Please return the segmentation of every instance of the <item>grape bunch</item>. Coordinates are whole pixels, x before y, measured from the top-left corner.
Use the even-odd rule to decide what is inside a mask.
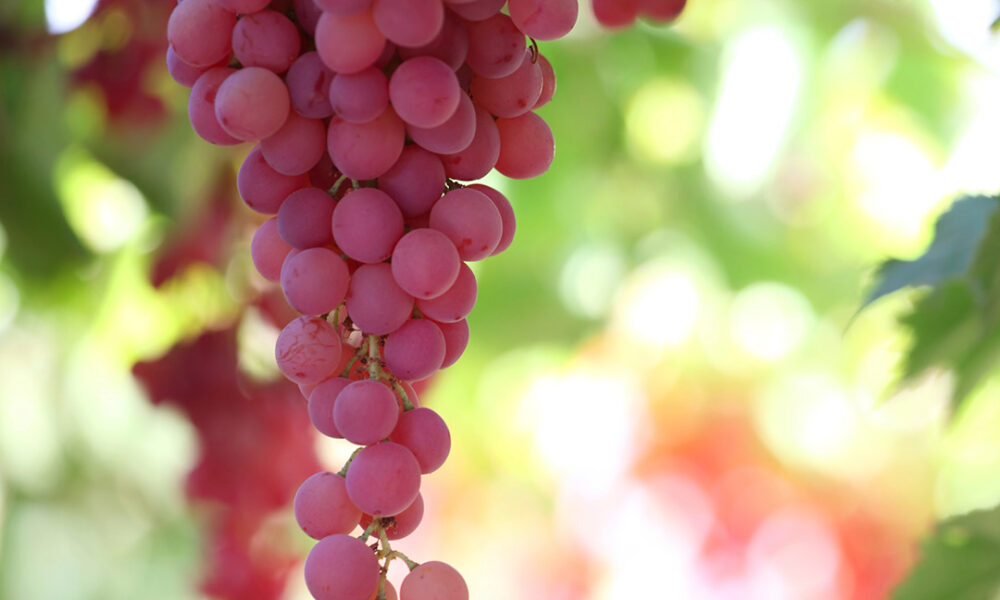
[[[640,16],[658,23],[665,23],[675,20],[685,8],[686,0],[591,0],[593,12],[598,22],[603,26],[611,29],[631,27]]]
[[[497,189],[475,182],[494,170],[519,180],[544,174],[554,158],[554,140],[547,123],[533,111],[553,98],[556,75],[534,41],[562,38],[576,24],[578,0],[180,0],[169,19],[167,65],[175,81],[192,88],[187,109],[193,130],[213,145],[255,144],[240,168],[236,183],[243,201],[253,210],[268,216],[251,241],[251,257],[262,277],[279,283],[290,306],[300,314],[282,329],[274,349],[278,367],[304,393],[313,426],[327,436],[345,439],[359,446],[339,473],[318,472],[301,484],[293,506],[301,528],[317,541],[305,563],[308,590],[319,600],[360,600],[397,598],[385,575],[392,560],[399,559],[411,568],[398,593],[402,600],[466,600],[470,594],[461,575],[445,562],[414,562],[389,544],[413,532],[422,518],[421,476],[441,467],[451,445],[449,429],[437,412],[420,406],[413,384],[456,362],[470,340],[467,320],[477,297],[477,280],[467,264],[503,252],[514,238],[515,218],[509,201]]]

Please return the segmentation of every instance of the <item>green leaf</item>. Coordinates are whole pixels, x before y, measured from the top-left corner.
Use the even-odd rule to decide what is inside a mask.
[[[920,560],[907,577],[896,589],[893,595],[893,600],[992,600],[1000,591],[1000,507],[989,510],[978,511],[947,520],[939,525],[933,535],[922,543]]]
[[[900,318],[900,323],[912,330],[913,342],[906,357],[902,376],[904,381],[916,377],[929,367],[940,365],[950,366],[955,359],[965,354],[968,348],[974,344],[980,332],[980,324],[973,292],[968,284],[958,279],[951,279],[920,298],[909,313]]]
[[[974,196],[963,198],[955,202],[949,210],[940,217],[935,226],[935,236],[930,246],[924,254],[915,260],[909,261],[891,259],[882,264],[877,275],[877,284],[862,305],[862,309],[883,296],[908,286],[937,285],[951,278],[967,275],[971,268],[986,234],[990,230],[989,225],[1000,204],[1000,200],[993,197]]]

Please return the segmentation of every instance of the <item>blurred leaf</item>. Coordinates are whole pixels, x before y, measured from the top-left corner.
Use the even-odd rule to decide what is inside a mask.
[[[907,286],[937,285],[953,277],[967,275],[987,232],[989,222],[1000,204],[995,197],[974,196],[963,198],[955,202],[949,210],[941,216],[935,226],[935,234],[931,245],[921,257],[912,261],[891,259],[882,264],[877,275],[878,283],[863,304],[862,309],[879,298]]]
[[[948,363],[955,357],[963,355],[976,341],[979,326],[973,294],[968,285],[956,278],[936,288],[918,301],[910,313],[903,316],[899,321],[913,332],[914,340],[906,358],[903,376],[904,380],[915,377],[929,367]]]
[[[906,579],[896,590],[893,596],[894,600],[989,600],[995,597],[1000,589],[1000,507],[989,510],[975,512],[948,520],[939,525],[934,535],[925,541],[922,546],[921,559]]]

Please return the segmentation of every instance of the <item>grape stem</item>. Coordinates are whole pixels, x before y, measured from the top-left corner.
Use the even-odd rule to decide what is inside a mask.
[[[337,474],[342,477],[346,477],[349,466],[355,457],[364,447],[357,447],[346,462],[342,468]]]

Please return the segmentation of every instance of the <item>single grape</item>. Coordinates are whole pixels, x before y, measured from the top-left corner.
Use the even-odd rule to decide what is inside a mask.
[[[470,146],[475,136],[476,130],[476,111],[473,102],[464,92],[459,98],[459,103],[453,115],[439,126],[428,128],[417,127],[408,124],[406,128],[409,135],[417,145],[431,152],[439,154],[451,154],[463,151]]]
[[[592,9],[597,20],[601,25],[607,28],[623,28],[631,26],[638,16],[638,0],[591,0]]]
[[[399,414],[399,410],[394,393],[382,382],[372,379],[352,382],[341,391],[334,406],[334,421],[338,430],[348,441],[360,445],[372,444],[388,437],[395,427]]]
[[[556,78],[554,70],[551,64],[543,55],[539,55],[538,63],[542,72],[543,80],[543,85],[541,93],[533,108],[533,110],[545,105],[552,100],[556,90]]]
[[[315,600],[366,600],[377,587],[379,575],[379,565],[375,555],[363,542],[349,535],[343,534],[334,534],[324,538],[315,545],[307,557],[304,568],[307,587]]]
[[[498,210],[492,200],[480,191],[468,188],[458,188],[443,195],[431,209],[429,223],[431,228],[442,232],[454,243],[463,261],[474,261],[483,259],[490,255],[499,243],[503,230],[501,217]]]
[[[497,246],[490,255],[496,255],[502,252],[508,248],[512,242],[516,231],[516,221],[514,211],[510,203],[505,196],[493,188],[483,184],[475,184],[468,186],[468,189],[474,189],[483,193],[492,200],[500,215],[501,219],[503,232]]]
[[[378,28],[386,38],[399,46],[410,47],[418,47],[430,43],[441,31],[444,20],[444,8],[441,0],[374,0],[372,4],[372,16]]]
[[[640,15],[651,20],[659,22],[668,22],[677,18],[683,11],[686,4],[686,0],[638,0],[638,6]]]
[[[232,30],[232,47],[236,57],[243,67],[261,67],[280,74],[288,70],[300,53],[300,40],[298,31],[290,19],[281,13],[271,10],[263,10],[258,12],[243,15]]]
[[[404,226],[403,217],[397,205],[387,193],[374,188],[362,188],[348,193],[337,205],[333,212],[332,221],[333,238],[340,249],[351,258],[366,263],[377,263],[389,258],[397,242],[403,234]]]
[[[346,121],[354,123],[366,123],[379,117],[386,109],[389,103],[388,79],[381,70],[373,66],[359,72],[351,74],[339,74],[334,77],[329,89],[329,102],[336,114]]]
[[[346,477],[347,491],[352,502],[363,512],[376,517],[393,516],[405,510],[415,499],[419,492],[420,480],[420,466],[410,450],[399,444],[387,441],[363,448],[355,456],[348,469]]]
[[[406,575],[400,588],[400,595],[403,600],[469,600],[468,588],[462,576],[452,567],[444,562],[436,561],[429,561],[421,564]]]
[[[196,81],[192,88],[188,101],[188,113],[190,122],[195,132],[206,141],[216,145],[234,145],[240,143],[240,140],[232,136],[223,129],[216,116],[215,108],[219,89],[223,82],[236,70],[223,67],[207,69]]]
[[[440,158],[434,154],[416,145],[409,145],[404,148],[395,164],[379,178],[377,184],[379,189],[387,193],[396,203],[405,217],[411,217],[429,212],[434,203],[440,198],[445,188],[446,178],[445,171]]]
[[[471,22],[482,21],[490,18],[500,12],[507,0],[473,0],[459,3],[453,0],[449,4],[450,10],[465,20]]]
[[[326,150],[326,128],[321,120],[306,118],[293,111],[289,113],[288,117],[284,124],[277,132],[261,141],[260,148],[265,159],[274,170],[285,175],[297,175],[309,172],[320,160]]]
[[[299,26],[311,37],[315,37],[316,29],[319,19],[324,12],[311,0],[292,0],[292,4]]]
[[[226,59],[231,53],[231,36],[237,20],[235,14],[221,7],[213,0],[185,0],[174,7],[167,24],[167,41],[181,60],[193,67],[209,67]]]
[[[469,342],[470,332],[466,318],[453,323],[437,323],[443,334],[445,339],[446,349],[445,357],[441,367],[443,369],[453,365],[461,356],[464,352]]]
[[[552,41],[563,37],[570,32],[575,24],[578,16],[578,0],[508,0],[508,10],[514,22],[523,33],[535,39],[545,41]]]
[[[200,68],[189,65],[179,58],[173,48],[168,46],[166,53],[166,62],[169,73],[174,81],[185,87],[191,88],[197,80],[209,67]]]
[[[281,332],[276,343],[275,354],[277,365],[284,375],[295,383],[313,383],[321,381],[331,375],[339,363],[341,348],[340,340],[335,328],[323,319],[318,317],[301,316],[291,321]]]
[[[347,265],[341,257],[327,248],[309,248],[286,258],[280,272],[281,286],[290,305],[300,313],[310,315],[326,314],[336,308],[345,298],[350,277]]]
[[[398,159],[403,149],[405,138],[405,126],[390,106],[378,118],[366,123],[351,123],[337,116],[331,119],[327,141],[328,152],[338,170],[348,177],[355,180],[368,180],[377,178],[389,170]]]
[[[401,379],[413,381],[423,379],[434,373],[443,363],[445,352],[445,343],[443,335],[435,323],[427,319],[411,319],[398,329],[387,336],[384,349],[384,360],[390,372]]]
[[[532,59],[532,51],[526,51],[520,66],[511,74],[501,78],[492,79],[476,75],[471,82],[470,91],[477,104],[488,110],[494,116],[508,118],[516,117],[530,111],[537,102],[541,94],[543,86],[543,75],[540,65]]]
[[[484,20],[468,23],[467,28],[469,39],[469,46],[466,62],[476,74],[485,77],[499,78],[513,73],[520,65],[525,51],[527,47],[524,34],[506,14],[498,13]]]
[[[296,493],[293,504],[295,518],[301,529],[312,538],[320,540],[330,535],[350,533],[358,525],[362,515],[361,511],[351,503],[346,491],[346,481],[342,476],[328,472],[320,472],[311,476],[302,483]]]
[[[468,35],[462,22],[452,11],[445,11],[444,22],[437,36],[427,44],[415,47],[400,46],[398,50],[400,58],[405,60],[419,56],[431,56],[441,60],[454,70],[460,68],[464,62],[468,49]]]
[[[281,268],[285,258],[291,249],[289,245],[283,241],[278,233],[276,218],[272,217],[260,225],[253,237],[250,250],[252,260],[259,273],[266,279],[273,281],[278,281],[281,273]]]
[[[324,435],[334,438],[343,438],[336,426],[333,417],[333,412],[338,394],[352,381],[343,377],[332,377],[317,384],[309,395],[308,400],[308,412],[313,426]],[[342,356],[351,356],[346,352],[342,351]]]
[[[288,70],[284,80],[289,90],[291,106],[298,114],[311,119],[322,119],[333,115],[333,110],[329,98],[329,90],[334,74],[322,62],[317,52],[309,51],[298,57]]]
[[[332,242],[333,238],[330,224],[335,205],[333,199],[322,189],[309,187],[294,191],[285,199],[278,211],[277,220],[278,231],[284,241],[293,247],[302,249],[323,246]]]
[[[413,230],[403,236],[396,245],[392,255],[392,272],[395,279],[402,289],[412,296],[427,299],[436,297],[447,291],[454,282],[458,275],[460,261],[458,253],[453,243],[442,233],[433,229],[426,228]]]
[[[447,64],[436,58],[428,56],[419,56],[405,61],[396,68],[389,81],[389,97],[394,110],[403,121],[411,125],[424,128],[437,127],[446,122],[454,113],[457,108],[462,93],[455,73]]]
[[[490,172],[495,166],[501,151],[501,142],[497,124],[489,113],[483,107],[475,106],[476,128],[473,140],[464,150],[453,154],[443,155],[441,159],[447,175],[451,178],[466,181],[480,179]]]
[[[268,164],[263,155],[261,147],[257,146],[245,158],[237,177],[237,186],[241,197],[250,209],[266,214],[276,214],[284,200],[291,194],[297,190],[308,187],[310,181],[305,175],[288,176],[277,172]]]
[[[396,330],[406,322],[412,314],[414,299],[399,287],[392,275],[390,264],[379,263],[359,266],[352,276],[346,300],[347,312],[354,323],[363,333],[377,335],[384,335]]]
[[[413,410],[407,411],[400,415],[396,427],[390,435],[389,439],[404,446],[410,450],[420,465],[421,473],[426,474],[433,472],[442,466],[450,453],[451,439],[449,430],[443,419],[434,411],[428,408],[421,407]]]
[[[472,271],[466,264],[462,262],[456,282],[442,295],[432,299],[421,299],[416,302],[417,307],[424,316],[439,323],[443,322],[448,323],[463,320],[473,309],[478,291],[476,279]]]
[[[326,66],[337,73],[356,73],[373,65],[380,56],[386,44],[386,38],[375,25],[370,11],[364,11],[348,16],[340,16],[325,11],[316,25],[315,42],[317,51]]]
[[[500,139],[500,152],[496,162],[496,170],[510,178],[523,179],[536,177],[546,172],[554,159],[554,140],[551,130],[546,122],[535,113],[531,112],[512,119],[498,119],[496,123]]]
[[[288,90],[283,81],[273,72],[260,67],[245,67],[228,76],[220,86],[216,97],[215,112],[219,123],[226,132],[238,139],[245,141],[257,141],[273,135],[284,123],[290,111],[290,102]]]

